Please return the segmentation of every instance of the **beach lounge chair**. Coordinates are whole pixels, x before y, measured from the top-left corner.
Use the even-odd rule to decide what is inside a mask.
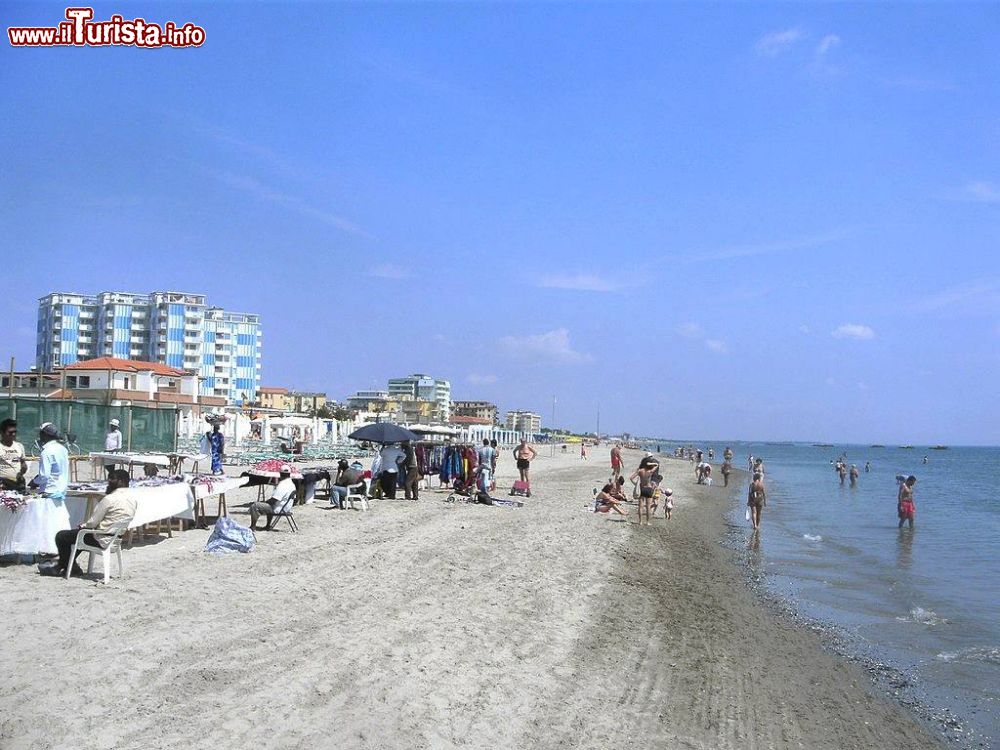
[[[121,547],[123,535],[127,529],[129,523],[125,522],[108,530],[80,529],[71,550],[70,559],[71,563],[75,560],[78,551],[89,552],[88,575],[93,573],[94,555],[101,555],[104,575],[103,582],[107,584],[110,578],[110,556],[115,553],[118,564],[118,577],[124,577],[124,570]],[[95,537],[110,537],[110,542],[107,548],[88,544],[84,541],[84,536],[92,533]],[[66,578],[70,578],[73,565],[67,565]]]
[[[345,499],[345,503],[349,505],[350,509],[355,510],[355,502],[359,502],[363,511],[369,511],[369,506],[367,496],[365,483],[363,481],[348,488],[348,494]]]

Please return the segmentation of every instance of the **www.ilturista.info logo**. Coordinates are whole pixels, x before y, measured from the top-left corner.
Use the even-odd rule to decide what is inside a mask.
[[[7,31],[11,46],[18,47],[72,46],[107,46],[116,45],[148,48],[201,46],[205,40],[205,30],[190,22],[180,25],[168,21],[162,24],[148,22],[141,18],[126,20],[123,16],[115,14],[108,21],[94,22],[94,9],[87,7],[70,7],[65,10],[66,21],[51,27],[9,27]]]

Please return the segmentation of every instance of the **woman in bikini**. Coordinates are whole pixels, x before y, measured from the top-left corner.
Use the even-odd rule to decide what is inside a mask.
[[[900,484],[898,496],[897,510],[899,519],[898,528],[903,529],[904,522],[908,521],[910,530],[914,528],[915,506],[913,488],[917,481],[915,476],[909,475],[905,481]]]
[[[654,460],[645,458],[639,467],[629,478],[634,482],[638,479],[639,489],[638,510],[638,525],[650,525],[650,504],[655,491],[653,477],[658,474],[659,466]],[[645,522],[642,520],[645,513]]]
[[[759,530],[762,509],[766,503],[766,491],[764,485],[762,473],[756,472],[753,476],[753,480],[749,486],[747,505],[750,510],[751,516],[751,520],[754,531]]]
[[[621,501],[616,495],[613,483],[607,483],[595,497],[595,512],[602,512],[606,513],[612,511],[624,516],[628,515],[627,510],[623,510],[620,506]]]

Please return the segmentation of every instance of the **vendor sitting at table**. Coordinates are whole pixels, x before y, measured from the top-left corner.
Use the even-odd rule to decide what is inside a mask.
[[[21,443],[16,441],[17,433],[17,422],[12,419],[4,419],[0,424],[0,489],[24,492],[25,488],[25,474],[27,470],[24,447]]]
[[[132,521],[136,512],[136,503],[133,493],[129,488],[130,480],[129,473],[122,469],[115,469],[110,474],[105,497],[100,500],[90,518],[75,528],[56,532],[55,543],[58,550],[59,558],[57,566],[42,570],[43,574],[54,575],[65,575],[67,566],[72,564],[71,575],[82,575],[83,571],[76,563],[75,559],[71,561],[70,554],[80,529],[92,529],[96,531],[107,531],[113,527],[126,525]],[[83,540],[86,544],[106,548],[110,543],[111,537],[103,535],[85,534]]]
[[[331,507],[338,507],[342,510],[344,509],[346,497],[350,494],[350,488],[358,484],[363,482],[363,472],[357,469],[351,468],[347,460],[341,459],[338,463],[338,471],[331,487],[330,498]],[[363,487],[360,494],[364,494]]]
[[[249,511],[251,518],[251,530],[257,530],[256,523],[261,515],[267,515],[267,520],[264,530],[269,531],[272,527],[274,513],[283,513],[291,511],[297,492],[297,488],[290,477],[291,467],[287,464],[282,464],[279,473],[279,481],[275,487],[268,502],[256,501],[249,506]]]

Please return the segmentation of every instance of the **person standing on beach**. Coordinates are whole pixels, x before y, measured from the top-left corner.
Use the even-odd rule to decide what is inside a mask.
[[[734,454],[730,447],[727,446],[724,451],[723,456],[724,460],[731,462],[734,457]]]
[[[391,444],[387,444],[380,450],[381,464],[381,471],[380,480],[383,496],[389,499],[395,499],[399,467],[399,463],[404,459],[404,454],[400,449]]]
[[[530,463],[537,455],[536,451],[528,444],[526,439],[522,438],[519,445],[514,452],[517,467],[519,472],[520,480],[526,484],[530,485],[529,473]]]
[[[638,481],[639,490],[638,509],[638,525],[649,525],[650,519],[650,504],[654,494],[653,477],[658,473],[659,465],[655,460],[647,458],[640,463],[639,468],[629,477],[634,483]],[[645,513],[645,521],[642,520]]]
[[[123,441],[122,434],[120,430],[120,421],[117,419],[110,420],[105,439],[105,453],[117,453],[121,452],[123,445]],[[106,463],[105,468],[109,479],[112,471],[115,470],[115,464],[111,463]]]
[[[618,477],[621,476],[623,463],[621,453],[621,443],[615,443],[611,450],[611,464],[613,480],[617,481]]]
[[[844,485],[847,474],[847,469],[846,464],[839,460],[836,466],[836,470],[839,476],[840,484],[842,486]]]
[[[217,421],[210,421],[212,427],[211,431],[206,432],[202,444],[202,452],[210,455],[212,473],[218,475],[223,474],[222,462],[224,457],[225,447],[225,439],[220,430],[220,423]]]
[[[908,521],[911,531],[914,527],[915,510],[914,495],[914,487],[917,481],[915,476],[910,475],[900,484],[897,501],[897,511],[899,519],[898,528],[903,528],[904,522]]]
[[[752,482],[749,487],[747,504],[751,514],[751,522],[755,531],[759,530],[762,510],[766,503],[766,492],[763,480],[763,475],[760,473],[754,473]]]
[[[491,465],[491,474],[492,480],[491,491],[496,489],[496,471],[500,452],[500,448],[496,439],[491,439],[490,445],[493,450],[493,455]]]
[[[851,488],[856,487],[859,476],[859,471],[854,463],[852,464],[849,472],[850,484]]]
[[[12,419],[4,419],[0,424],[0,489],[24,492],[25,486],[25,475],[27,471],[24,446],[15,440],[17,433],[17,422]]]
[[[401,463],[401,470],[405,472],[404,477],[404,498],[408,500],[418,500],[418,488],[420,477],[417,459],[415,449],[410,441],[405,441],[401,444],[403,453],[403,459]]]
[[[587,450],[587,446],[586,442],[581,442],[581,460],[588,460]]]
[[[724,486],[728,487],[730,472],[731,474],[732,468],[731,461],[727,458],[723,463],[721,469],[724,481]]]

